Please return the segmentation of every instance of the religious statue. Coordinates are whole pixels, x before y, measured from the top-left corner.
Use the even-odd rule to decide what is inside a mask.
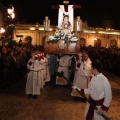
[[[54,9],[58,9],[59,10],[58,13],[58,27],[60,27],[63,20],[63,18],[64,16],[62,15],[69,15],[69,20],[71,24],[72,27],[73,25],[74,11],[75,8],[81,8],[81,6],[79,5],[69,5],[69,0],[63,0],[63,4],[65,5],[53,5],[52,8]]]
[[[70,22],[69,21],[69,17],[70,16],[66,15],[63,17],[63,21],[61,27],[58,28],[61,29],[61,33],[66,34],[71,34],[72,30],[72,27]]]
[[[81,21],[80,16],[77,16],[75,20],[75,32],[77,32],[82,31],[82,19]]]
[[[43,20],[44,29],[45,31],[49,31],[50,25],[50,21],[48,17],[49,16],[45,16],[45,20]]]
[[[73,15],[74,10],[72,9],[76,8],[80,8],[80,5],[69,5],[69,1],[67,0],[65,0],[63,1],[64,5],[56,5],[52,6],[53,9],[57,9],[59,10],[58,15],[58,23],[57,28],[55,32],[55,35],[49,36],[48,39],[49,47],[46,41],[46,44],[44,46],[46,52],[51,53],[65,54],[74,53],[80,52],[80,48],[78,44],[77,43],[78,39],[74,33],[73,31],[74,21],[73,23],[74,13]]]

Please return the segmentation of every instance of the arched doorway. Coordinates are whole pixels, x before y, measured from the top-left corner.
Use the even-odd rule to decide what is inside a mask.
[[[47,43],[49,35],[45,35],[42,39],[42,45],[40,46],[40,50],[43,51],[45,50],[43,49],[48,49],[48,44]]]
[[[100,39],[96,39],[95,41],[94,39],[94,47],[101,47],[101,40]]]
[[[46,35],[42,38],[42,45],[44,45],[44,44],[48,39],[48,37],[50,36]]]
[[[23,43],[27,45],[31,45],[32,43],[32,37],[30,36],[25,36],[23,40]]]
[[[78,44],[81,46],[79,47],[85,47],[86,40],[82,37],[78,40]]]
[[[113,48],[117,47],[117,41],[114,39],[113,38],[110,42],[110,47]]]

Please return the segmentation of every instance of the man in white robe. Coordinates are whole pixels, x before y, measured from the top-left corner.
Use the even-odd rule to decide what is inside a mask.
[[[48,59],[50,59],[46,57],[49,57],[43,53],[43,54],[45,61],[45,65],[44,63],[45,67],[45,82],[49,82],[50,80],[50,76],[48,64]]]
[[[33,84],[33,71],[31,71],[31,68],[34,63],[35,59],[34,58],[35,53],[33,52],[31,53],[31,57],[28,61],[27,66],[27,78],[26,87],[26,91],[25,91],[28,96],[28,97],[32,96],[33,91],[32,90],[33,86],[32,82]]]
[[[70,77],[69,76],[69,70],[68,72],[69,67],[69,63],[70,61],[73,57],[74,56],[64,55],[59,58],[61,59],[58,59],[59,65],[57,73],[58,72],[63,72],[66,78]],[[65,80],[63,80],[65,79],[57,76],[56,79],[56,85],[67,85],[67,81]]]
[[[38,58],[37,54],[36,56],[33,57],[35,57],[35,61],[33,65],[33,68],[30,70],[33,70],[33,97],[39,95],[40,95],[40,87],[41,83],[39,79],[40,75],[39,77],[39,72],[41,68],[39,67],[40,65],[40,63],[38,59]]]
[[[87,104],[85,112],[85,120],[106,120],[101,116],[103,112],[103,115],[104,113],[105,115],[108,110],[112,99],[112,95],[111,86],[108,80],[102,73],[102,63],[100,62],[93,62],[92,64],[92,68],[91,70],[94,75],[91,80],[89,85],[88,89],[81,89],[81,88],[77,86],[73,86],[73,89],[78,88],[78,90],[79,90],[84,94],[85,94],[89,95],[89,101],[97,107],[99,109],[95,110],[88,102]]]
[[[73,83],[74,84],[77,78],[77,74],[78,70],[79,69],[81,64],[82,54],[80,53],[81,54],[76,54],[74,58],[75,60],[75,64],[76,62],[75,67],[75,72],[74,76]]]
[[[77,77],[75,79],[77,80],[74,81],[74,85],[84,89],[89,87],[88,86],[88,85],[90,81],[90,77],[92,76],[91,69],[91,62],[90,58],[89,58],[87,53],[83,53],[82,57],[83,59],[82,61],[81,59],[80,66],[78,69],[77,73],[75,74],[78,74],[74,77]],[[81,97],[80,94],[78,94],[73,88],[71,95],[72,96]]]
[[[45,80],[44,67],[44,58],[42,54],[43,53],[39,54],[38,53],[39,66],[40,69],[39,74],[41,83],[40,88],[42,88],[43,89],[45,85],[45,81],[43,80]]]
[[[40,70],[39,65],[39,61],[37,57],[38,56],[33,55],[35,56],[31,56],[33,57],[28,61],[28,68],[30,71],[30,72],[27,79],[26,88],[26,94],[29,95],[31,94],[35,100],[37,97],[37,95],[40,95],[40,84],[41,86],[39,79],[39,72]],[[31,63],[33,64],[30,65],[30,61],[34,60],[32,61],[35,61]]]

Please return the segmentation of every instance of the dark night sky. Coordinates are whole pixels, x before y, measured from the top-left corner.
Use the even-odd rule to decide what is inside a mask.
[[[115,29],[120,29],[120,4],[116,2],[118,0],[114,0],[114,3],[107,0],[69,0],[70,4],[77,4],[81,5],[81,8],[79,9],[75,9],[74,12],[74,17],[79,16],[77,15],[81,16],[82,21],[83,20],[87,20],[90,27],[100,27],[104,19],[105,20],[113,20],[115,24]],[[49,16],[50,20],[51,20],[51,24],[55,24],[57,25],[58,10],[56,9],[51,9],[52,5],[58,5],[63,4],[63,0],[0,0],[6,7],[11,4],[14,6],[15,10],[16,16],[15,20],[20,22],[33,23],[38,23],[42,24],[42,22],[45,16]]]

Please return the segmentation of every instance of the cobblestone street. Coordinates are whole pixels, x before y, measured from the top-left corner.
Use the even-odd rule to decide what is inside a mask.
[[[25,88],[26,80],[25,78],[20,80],[17,83],[10,87],[4,90],[0,95],[0,120],[84,120],[84,114],[86,103],[83,103],[79,101],[75,101],[71,96],[71,86],[64,88],[62,86],[58,86],[56,88],[51,80],[51,82],[46,84],[45,88],[41,90],[41,95],[36,99],[31,99],[33,98],[27,99],[27,98],[25,94]],[[110,107],[110,108],[107,115],[113,120],[120,120],[120,77],[118,77],[114,75],[105,73],[105,74],[108,78],[110,81],[112,87],[113,97]]]

